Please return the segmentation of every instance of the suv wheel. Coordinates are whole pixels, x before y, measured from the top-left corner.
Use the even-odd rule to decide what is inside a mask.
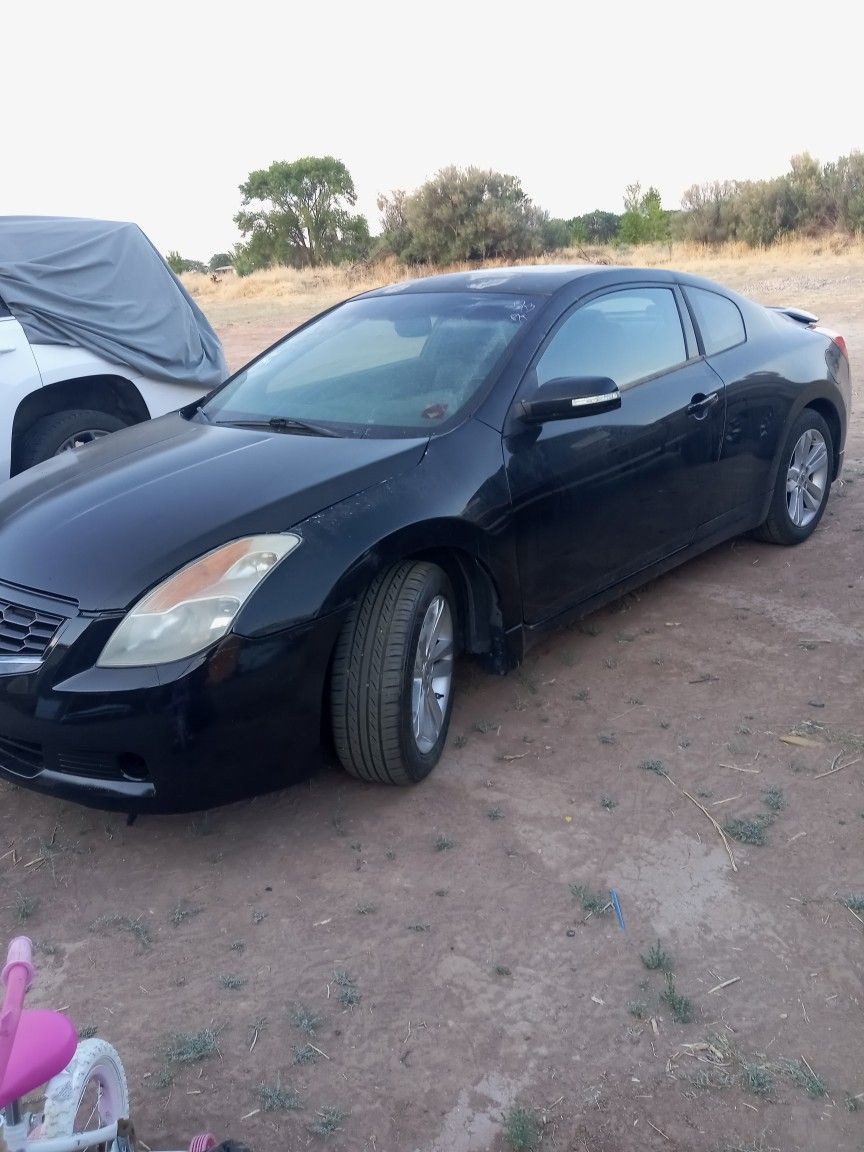
[[[17,468],[21,471],[61,453],[84,445],[127,426],[125,421],[109,413],[93,410],[71,410],[52,414],[37,420],[24,436],[17,457]]]

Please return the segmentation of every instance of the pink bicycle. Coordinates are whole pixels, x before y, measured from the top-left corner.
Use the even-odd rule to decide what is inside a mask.
[[[23,1010],[24,998],[34,979],[31,940],[21,936],[11,942],[1,977],[5,990],[0,1017],[0,1152],[83,1152],[89,1148],[104,1152],[135,1152],[135,1139],[129,1123],[129,1100],[126,1076],[119,1055],[110,1044],[99,1038],[78,1042],[76,1030],[70,1020],[60,1013],[43,1010]],[[23,1111],[22,1100],[46,1085],[42,1112]],[[193,1138],[188,1152],[205,1152],[218,1147],[215,1137],[205,1134]]]

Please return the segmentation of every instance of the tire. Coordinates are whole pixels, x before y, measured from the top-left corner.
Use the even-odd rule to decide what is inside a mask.
[[[379,575],[356,604],[341,630],[334,654],[331,684],[331,720],[335,747],[341,763],[350,774],[367,781],[406,785],[423,780],[439,761],[446,740],[453,703],[453,668],[458,624],[452,587],[445,573],[435,564],[404,562]]]
[[[783,448],[767,520],[753,533],[757,538],[774,544],[793,545],[803,542],[814,532],[823,515],[830,491],[833,462],[833,444],[830,431],[824,419],[812,409],[805,409],[792,426]]]
[[[118,1052],[107,1042],[98,1038],[82,1041],[78,1046],[72,1060],[65,1070],[51,1080],[46,1090],[44,1116],[41,1132],[41,1139],[68,1137],[128,1118],[129,1102],[126,1077]],[[125,1141],[95,1146],[102,1152],[124,1152]]]
[[[50,458],[75,445],[71,442],[79,438],[81,444],[87,443],[127,426],[126,422],[112,414],[94,410],[71,410],[51,414],[36,421],[23,437],[17,457],[18,470],[23,470]]]

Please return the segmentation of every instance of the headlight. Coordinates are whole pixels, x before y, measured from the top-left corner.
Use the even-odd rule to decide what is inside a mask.
[[[299,535],[288,533],[254,536],[231,542],[201,557],[164,581],[138,603],[126,616],[108,641],[97,662],[99,667],[124,667],[162,664],[189,657],[205,649],[226,634],[244,603],[268,573],[301,543]]]

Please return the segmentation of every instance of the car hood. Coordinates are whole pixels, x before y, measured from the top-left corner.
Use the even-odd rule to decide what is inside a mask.
[[[351,439],[209,425],[174,414],[118,432],[82,449],[62,454],[0,486],[0,582],[75,600],[83,611],[121,610],[130,606],[142,593],[185,564],[225,542],[245,535],[288,530],[308,517],[361,490],[404,473],[421,461],[428,439]]]

